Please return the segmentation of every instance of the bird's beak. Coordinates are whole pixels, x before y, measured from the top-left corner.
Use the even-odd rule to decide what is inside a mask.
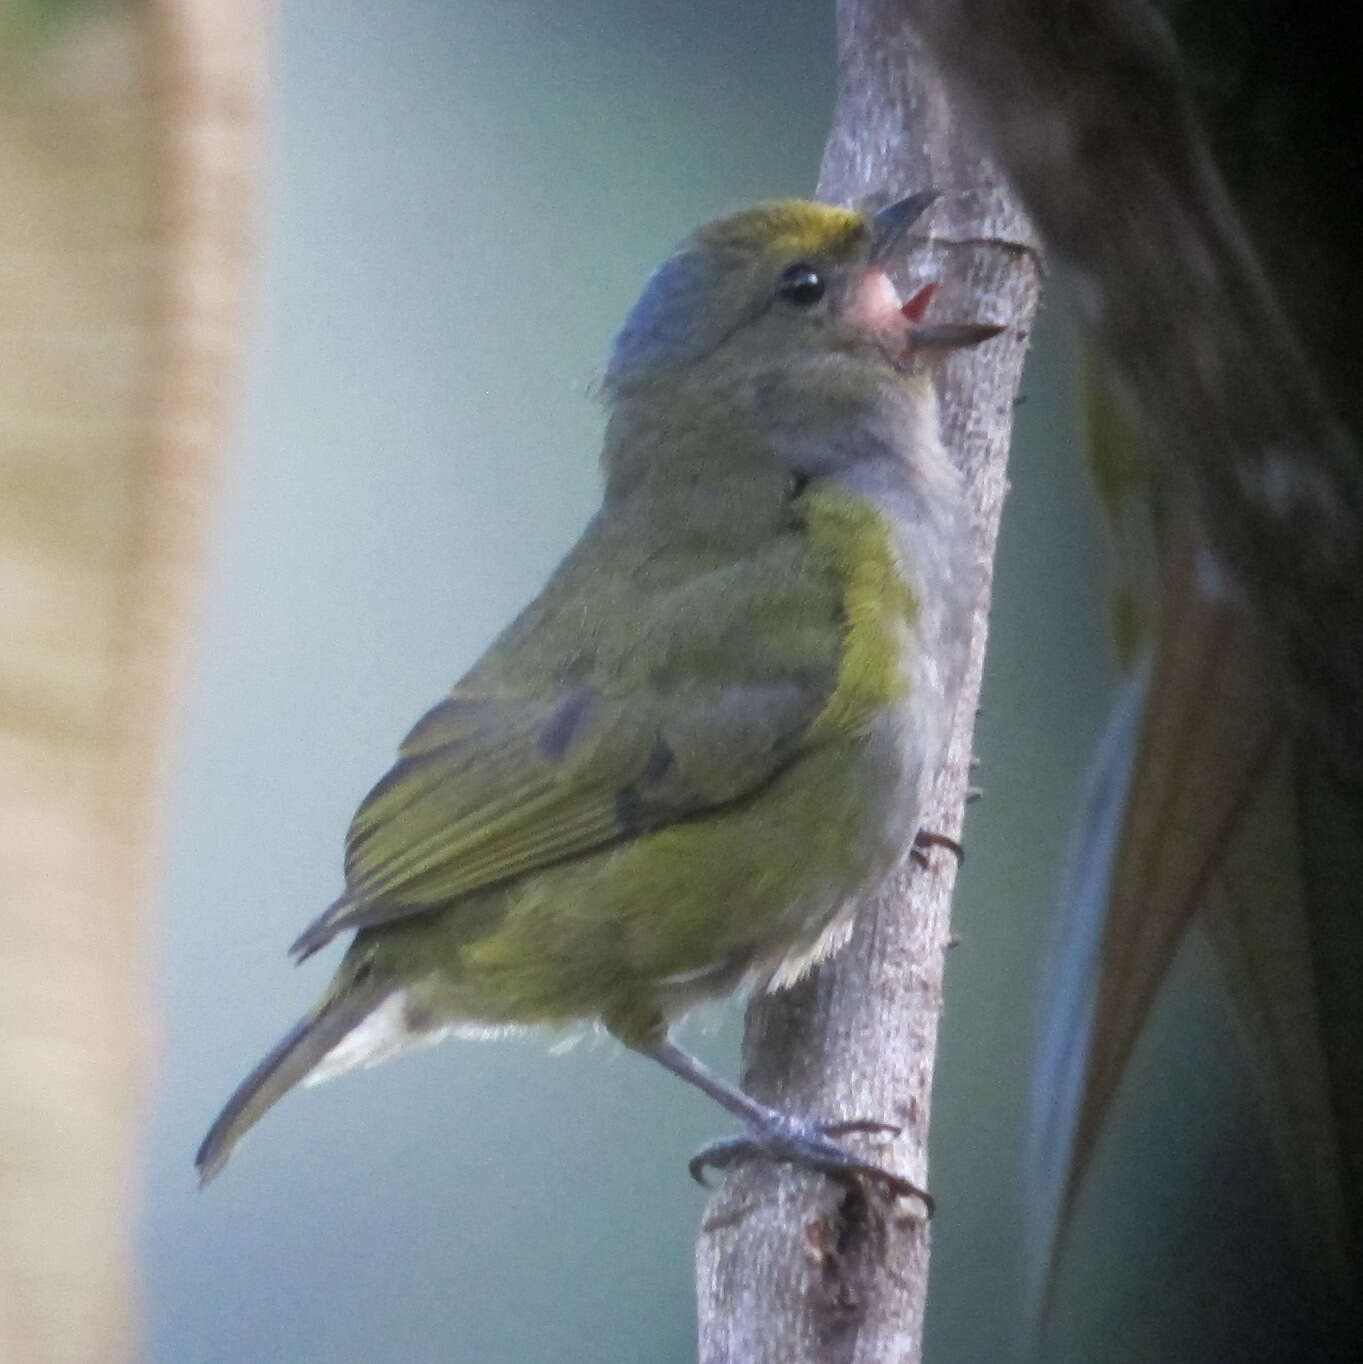
[[[938,287],[935,282],[929,282],[919,289],[901,306],[900,313],[909,322],[908,341],[913,349],[952,349],[974,346],[1003,332],[1006,328],[1002,325],[983,323],[949,323],[923,324],[922,320]]]
[[[936,190],[926,190],[891,203],[874,214],[870,220],[871,240],[868,263],[872,265],[881,265],[902,241],[908,229],[939,196]]]
[[[912,326],[908,334],[910,345],[917,349],[953,349],[975,346],[1002,333],[1007,328],[1003,325],[979,323],[943,323]]]

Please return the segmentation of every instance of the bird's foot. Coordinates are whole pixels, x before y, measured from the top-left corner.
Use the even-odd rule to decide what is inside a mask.
[[[702,1148],[689,1162],[690,1173],[698,1183],[710,1188],[705,1172],[711,1168],[721,1170],[756,1159],[797,1165],[845,1182],[857,1176],[876,1182],[896,1197],[916,1197],[931,1218],[935,1205],[931,1195],[911,1182],[871,1162],[859,1158],[833,1139],[853,1133],[897,1134],[902,1130],[897,1126],[873,1120],[853,1120],[824,1124],[804,1123],[777,1113],[770,1118],[752,1124],[747,1135],[717,1140]]]
[[[927,830],[920,830],[915,837],[910,856],[917,866],[926,869],[928,864],[927,850],[931,848],[943,848],[952,854],[956,859],[958,866],[964,861],[965,851],[960,842],[947,835]]]

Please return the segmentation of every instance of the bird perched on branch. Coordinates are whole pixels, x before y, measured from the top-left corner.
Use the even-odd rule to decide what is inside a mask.
[[[207,1135],[195,1161],[204,1182],[216,1175],[241,1136],[290,1088],[377,1061],[461,1026],[569,1025],[591,1020],[713,1097],[744,1122],[746,1134],[702,1151],[692,1173],[758,1155],[917,1192],[908,1181],[860,1159],[833,1138],[875,1122],[814,1123],[771,1110],[704,1068],[670,1039],[669,1024],[704,996],[789,983],[845,938],[853,896],[895,864],[916,838],[925,790],[942,756],[968,636],[970,587],[957,474],[942,448],[928,362],[933,353],[996,335],[997,326],[924,324],[931,285],[902,301],[887,275],[908,230],[935,197],[923,192],[869,215],[798,200],[761,205],[698,229],[654,273],[616,340],[602,388],[608,406],[602,507],[539,595],[404,740],[397,763],[363,801],[346,840],[346,891],[293,944],[301,960],[350,930],[356,934],[323,998],[241,1084]]]

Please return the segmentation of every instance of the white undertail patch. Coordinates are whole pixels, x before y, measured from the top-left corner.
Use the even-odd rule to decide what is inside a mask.
[[[431,1045],[443,1039],[451,1030],[448,1025],[420,1030],[413,1030],[409,1023],[407,990],[398,990],[388,996],[354,1028],[320,1059],[301,1083],[309,1087],[324,1082],[355,1068],[375,1066],[413,1047]]]

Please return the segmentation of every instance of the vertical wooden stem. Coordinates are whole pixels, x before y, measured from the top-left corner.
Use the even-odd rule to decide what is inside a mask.
[[[970,529],[978,565],[970,667],[961,693],[950,753],[924,824],[954,837],[960,834],[985,644],[994,549],[1006,480],[1005,468],[1015,395],[1040,290],[1038,255],[1029,227],[980,148],[957,124],[945,94],[894,0],[839,0],[839,97],[817,191],[821,199],[852,203],[872,194],[887,198],[930,186],[943,192],[907,271],[942,278],[933,313],[942,318],[1007,322],[1008,335],[983,350],[956,352],[943,366],[938,385],[946,444],[967,477]],[[698,1245],[699,1351],[702,1364],[876,1364],[920,1358],[930,1238],[916,1201],[888,1204],[874,1190],[849,1192],[818,1176],[754,1163],[732,1174],[707,1208]],[[955,868],[950,854],[937,853],[928,872],[906,861],[885,887],[866,895],[850,945],[794,989],[754,1001],[748,1012],[743,1087],[791,1112],[829,1118],[865,1116],[903,1124],[902,1134],[879,1156],[917,1182],[926,1183],[931,1088]]]

